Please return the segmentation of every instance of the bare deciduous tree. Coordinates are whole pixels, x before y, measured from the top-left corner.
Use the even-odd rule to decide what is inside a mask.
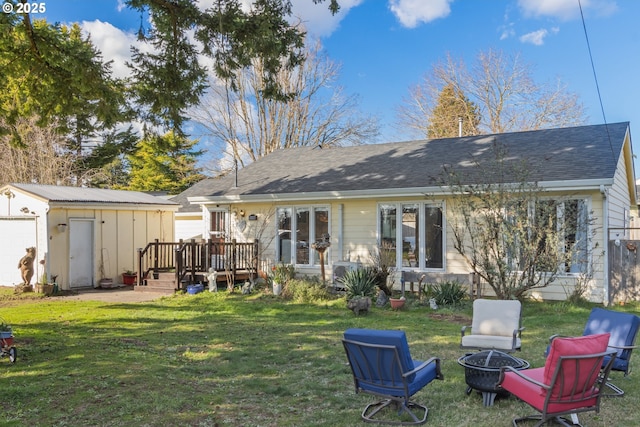
[[[534,81],[532,74],[532,66],[524,62],[519,54],[510,55],[498,49],[480,53],[472,67],[468,68],[462,60],[457,61],[448,54],[445,60],[434,65],[431,71],[427,73],[421,83],[411,88],[409,96],[399,108],[398,117],[401,126],[411,129],[423,137],[428,137],[427,131],[440,95],[445,87],[451,87],[458,93],[462,94],[479,107],[481,121],[478,128],[481,133],[499,133],[578,125],[585,122],[584,110],[577,95],[567,91],[567,87],[559,79],[554,83],[539,84]],[[457,122],[458,117],[451,117],[450,120]]]
[[[592,217],[585,201],[567,196],[554,198],[550,193],[529,179],[530,170],[526,163],[508,163],[508,154],[502,146],[494,144],[494,159],[483,164],[476,164],[476,170],[479,184],[471,183],[454,170],[448,170],[443,185],[454,193],[449,204],[448,222],[455,248],[472,270],[486,282],[500,299],[523,299],[529,291],[549,286],[561,275],[569,273],[587,278],[592,272],[592,262],[589,250],[593,238]]]
[[[211,168],[218,172],[225,172],[232,168],[235,159],[242,167],[276,150],[304,146],[319,146],[326,147],[359,144],[366,142],[378,134],[378,126],[374,119],[357,114],[357,96],[344,96],[340,88],[334,85],[340,68],[321,53],[321,45],[317,43],[305,52],[303,64],[293,69],[282,69],[277,76],[279,85],[285,92],[297,94],[287,100],[273,100],[262,95],[265,85],[264,68],[259,60],[254,60],[251,67],[242,71],[235,80],[236,91],[232,92],[226,87],[212,84],[210,90],[204,97],[199,107],[192,112],[191,117],[205,129],[201,139],[210,141],[214,152],[227,162],[219,162],[220,158],[212,159],[219,164]]]
[[[18,118],[15,127],[26,147],[15,147],[10,142],[10,137],[6,135],[0,138],[0,156],[3,166],[0,170],[0,183],[34,183],[56,185],[73,185],[74,170],[76,164],[74,154],[68,150],[64,137],[57,132],[55,123],[44,127],[39,126],[37,118]]]

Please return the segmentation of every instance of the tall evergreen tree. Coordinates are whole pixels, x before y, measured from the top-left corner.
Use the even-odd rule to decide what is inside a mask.
[[[100,53],[88,38],[82,36],[80,27],[76,24],[69,26],[49,23],[43,19],[31,20],[30,14],[0,14],[0,67],[2,71],[3,89],[0,93],[0,134],[10,135],[12,146],[26,146],[17,127],[20,118],[36,117],[38,126],[45,128],[53,126],[58,133],[67,139],[65,146],[75,156],[77,164],[76,171],[79,184],[87,168],[84,158],[101,140],[104,133],[113,132],[119,122],[127,119],[123,82],[111,78],[110,64],[103,62]],[[104,163],[109,159],[101,158]]]
[[[138,142],[136,152],[127,157],[130,167],[129,183],[126,189],[141,191],[166,191],[172,194],[178,194],[203,178],[195,165],[197,157],[202,153],[194,149],[197,141],[188,139],[169,130],[164,136],[148,136]]]
[[[153,126],[160,126],[166,131],[171,131],[180,136],[184,136],[183,124],[187,120],[185,110],[197,103],[205,88],[206,69],[198,62],[198,51],[187,35],[194,30],[199,19],[200,13],[195,3],[190,0],[157,1],[153,0],[129,0],[128,4],[142,13],[148,11],[151,18],[151,26],[148,30],[140,29],[139,38],[148,42],[153,49],[149,52],[133,47],[132,63],[128,65],[133,69],[133,80],[132,91],[136,101],[142,108],[141,117]]]
[[[462,93],[450,84],[443,88],[439,96],[436,104],[428,120],[427,134],[429,138],[434,138],[457,137],[460,133],[460,120],[462,120],[462,135],[474,135],[478,134],[478,126],[480,122],[480,115],[477,105],[472,102]]]

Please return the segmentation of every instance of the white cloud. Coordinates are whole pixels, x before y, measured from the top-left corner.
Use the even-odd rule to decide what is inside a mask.
[[[515,32],[514,25],[513,23],[509,23],[499,28],[500,34],[500,40],[504,40],[512,37],[515,36]]]
[[[353,7],[354,8],[361,4],[365,0],[340,0],[340,10],[336,15],[332,15],[328,8],[328,1],[319,4],[315,4],[309,0],[292,0],[293,7],[292,12],[293,18],[292,23],[301,23],[309,35],[313,37],[325,37],[330,35],[338,28],[340,23]]]
[[[544,40],[548,33],[547,29],[541,29],[536,31],[520,36],[520,41],[524,43],[528,43],[533,44],[539,46],[544,44]]]
[[[454,0],[389,0],[389,7],[402,25],[408,28],[414,28],[422,23],[427,23],[434,20],[448,16],[451,10],[449,4]]]
[[[563,20],[570,20],[580,17],[580,9],[577,0],[518,0],[518,5],[525,16],[534,17],[541,17],[543,16],[557,18]],[[581,2],[583,11],[592,10],[601,15],[609,15],[613,13],[617,10],[617,5],[615,0],[583,0]]]
[[[133,44],[140,48],[144,48],[137,40],[136,34],[131,33],[127,33],[107,22],[103,22],[99,20],[93,21],[84,21],[80,24],[83,31],[89,35],[93,43],[102,54],[104,62],[113,61],[112,68],[114,77],[123,78],[130,75],[130,70],[125,63],[131,60],[131,53],[130,48]]]

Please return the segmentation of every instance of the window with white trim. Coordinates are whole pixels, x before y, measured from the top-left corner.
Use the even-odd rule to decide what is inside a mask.
[[[378,205],[378,235],[379,243],[384,247],[396,250],[396,268],[444,269],[444,226],[443,203],[408,202],[406,203],[383,203]]]
[[[529,205],[529,213],[531,224],[535,229],[530,229],[529,234],[538,233],[536,237],[538,243],[536,268],[540,271],[551,271],[557,268],[560,273],[587,273],[590,261],[589,242],[590,226],[589,204],[587,199],[543,199]],[[559,265],[554,264],[558,259],[557,253],[565,260]],[[508,257],[514,262],[514,257]],[[516,206],[512,210],[517,211]],[[515,216],[511,220],[516,221]],[[516,241],[516,248],[519,246]]]
[[[277,208],[276,258],[278,262],[286,264],[303,265],[319,265],[319,253],[312,248],[313,243],[329,235],[329,208],[325,206],[296,206]],[[325,265],[328,261],[329,256],[325,256]]]

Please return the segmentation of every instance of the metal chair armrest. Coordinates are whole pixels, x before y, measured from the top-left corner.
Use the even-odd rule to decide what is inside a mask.
[[[548,391],[550,390],[550,386],[538,381],[531,378],[525,375],[526,370],[520,371],[510,366],[503,366],[500,370],[500,375],[497,384],[500,386],[504,379],[506,371],[512,372],[522,379],[526,381],[541,387]]]
[[[638,345],[628,346],[624,345],[626,346],[613,345],[609,344],[608,347],[617,349],[626,350],[631,350],[639,347]]]
[[[467,329],[467,328],[471,328],[471,326],[462,326],[461,331],[461,337],[464,337],[466,333]]]
[[[440,362],[440,358],[436,357],[432,357],[426,361],[425,361],[418,366],[411,370],[407,372],[403,373],[403,377],[407,377],[418,372],[434,362],[436,365],[437,379],[445,379],[441,371]]]

